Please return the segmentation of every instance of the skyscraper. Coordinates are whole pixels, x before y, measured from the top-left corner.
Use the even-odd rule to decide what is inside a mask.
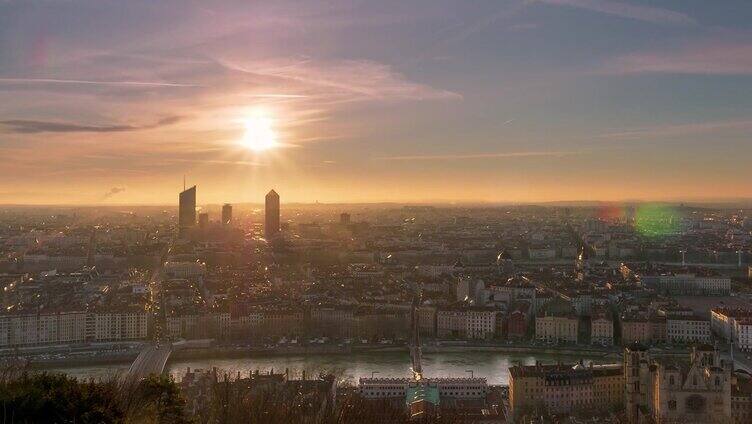
[[[209,223],[209,217],[208,213],[201,213],[198,215],[199,221],[199,228],[203,230],[207,228]]]
[[[276,235],[280,230],[280,197],[273,189],[265,196],[265,224],[264,228],[265,234],[265,238],[269,239]]]
[[[341,213],[340,216],[340,224],[341,224],[345,225],[350,223],[351,219],[351,217],[349,213]]]
[[[179,229],[182,234],[186,229],[194,227],[196,223],[196,186],[194,186],[181,192],[179,196]]]
[[[222,208],[222,224],[223,226],[227,226],[231,224],[232,220],[232,205],[230,204],[224,204]]]

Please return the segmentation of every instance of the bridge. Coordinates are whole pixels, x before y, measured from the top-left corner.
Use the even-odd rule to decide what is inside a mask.
[[[419,314],[418,310],[421,300],[420,295],[416,295],[413,301],[411,312],[411,334],[410,353],[413,376],[415,381],[420,382],[423,378],[421,346],[419,332]]]
[[[151,374],[160,374],[164,372],[168,360],[172,352],[172,344],[162,344],[160,345],[150,345],[143,349],[134,361],[127,372],[123,377],[125,380],[136,381],[146,377]]]

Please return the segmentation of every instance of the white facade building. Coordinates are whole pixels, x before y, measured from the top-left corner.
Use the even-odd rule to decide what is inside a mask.
[[[440,397],[447,397],[457,399],[481,399],[486,397],[488,393],[488,386],[486,378],[428,378],[423,380],[427,385],[437,387]],[[369,399],[390,398],[402,398],[406,396],[406,392],[409,386],[417,384],[412,379],[404,378],[359,378],[358,390],[362,397]]]
[[[710,320],[693,316],[676,316],[667,318],[667,337],[670,342],[687,343],[710,343],[711,339]]]
[[[731,280],[727,277],[698,277],[693,274],[675,274],[673,275],[647,275],[641,276],[641,282],[647,286],[672,293],[681,294],[727,295],[731,292]]]
[[[436,332],[439,337],[453,337],[469,339],[491,339],[495,335],[497,311],[486,309],[457,309],[443,310],[439,309],[436,313]]]
[[[613,345],[613,321],[606,317],[601,316],[592,318],[591,325],[591,344]]]
[[[40,314],[17,314],[0,316],[0,348],[31,346],[50,344],[66,344],[81,343],[86,341],[86,333],[87,313],[82,311],[69,311],[67,312]]]

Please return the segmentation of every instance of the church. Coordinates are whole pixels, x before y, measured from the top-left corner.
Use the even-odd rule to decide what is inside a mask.
[[[654,422],[658,424],[665,423],[723,423],[730,422],[732,418],[731,398],[733,370],[731,364],[721,360],[718,351],[711,346],[703,345],[694,347],[688,358],[679,358],[671,356],[652,357],[646,348],[637,342],[625,348],[624,359],[626,410],[629,423]]]

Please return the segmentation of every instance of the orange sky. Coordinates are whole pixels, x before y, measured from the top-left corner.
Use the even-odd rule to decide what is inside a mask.
[[[259,202],[270,188],[278,190],[284,202],[416,202],[439,201],[530,202],[566,200],[690,200],[752,197],[752,142],[752,29],[740,10],[752,13],[749,3],[739,2],[734,9],[687,8],[679,1],[661,7],[600,0],[584,2],[572,0],[445,2],[439,7],[427,0],[411,2],[218,2],[207,4],[168,0],[152,4],[122,2],[105,6],[92,0],[66,2],[0,2],[0,198],[0,204],[175,204],[183,179],[198,186],[198,203]],[[278,147],[258,152],[244,146],[246,121],[260,115],[268,119]]]

